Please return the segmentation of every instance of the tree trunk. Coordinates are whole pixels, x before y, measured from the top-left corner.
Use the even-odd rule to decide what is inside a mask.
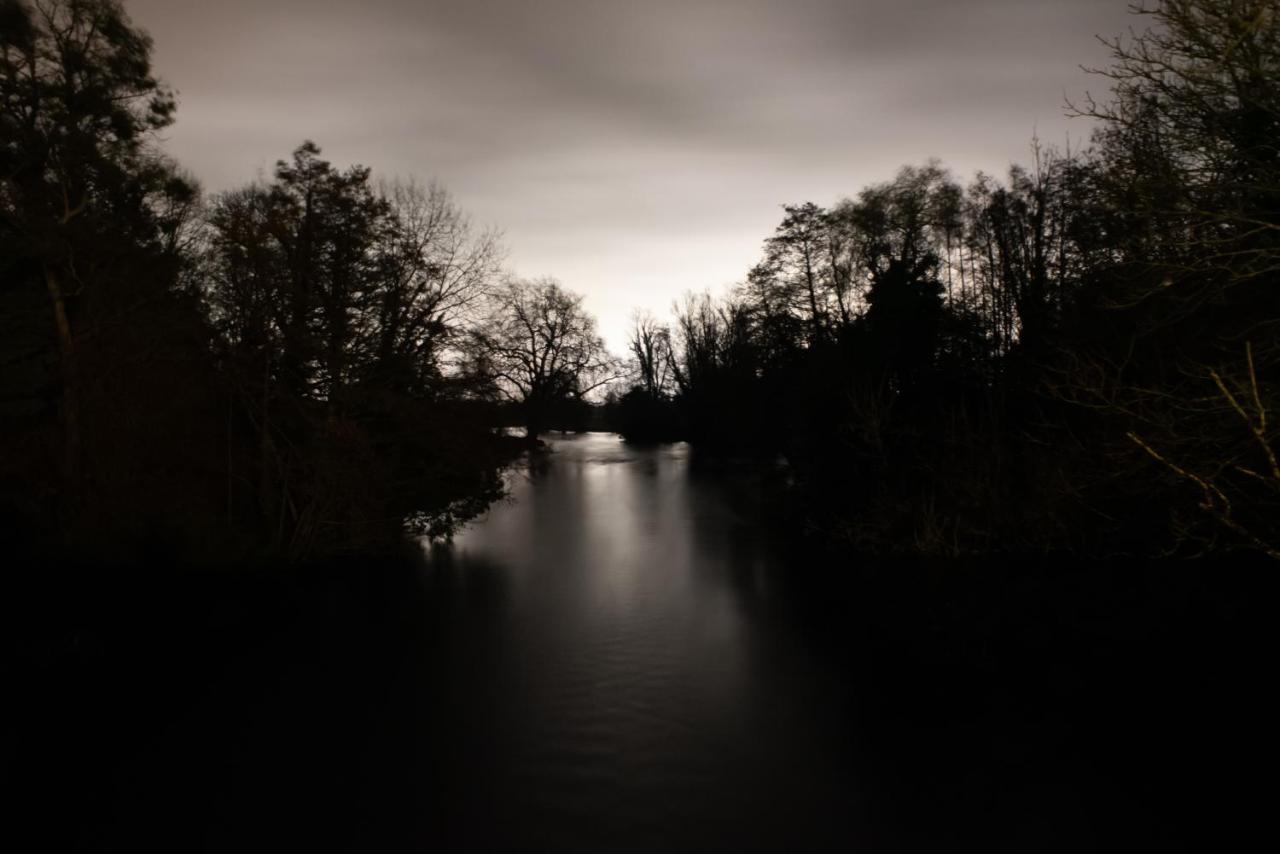
[[[541,434],[546,431],[546,404],[540,395],[535,393],[526,398],[524,402],[524,422],[526,429],[526,438],[531,443],[536,442]]]
[[[269,530],[278,528],[278,520],[277,511],[282,517],[283,509],[277,510],[274,487],[273,470],[276,464],[271,437],[270,415],[271,385],[271,349],[265,349],[263,359],[261,414],[259,426],[259,472],[258,493],[259,505],[263,520]]]
[[[806,248],[804,253],[806,282],[811,312],[811,323],[815,342],[823,337],[824,330],[819,312],[816,290],[816,286],[810,250]]]
[[[81,449],[80,386],[77,366],[74,340],[67,311],[65,295],[58,274],[51,266],[46,264],[43,269],[47,288],[51,300],[57,336],[59,367],[62,383],[60,414],[63,432],[62,474],[67,484],[74,483],[80,475]]]
[[[544,422],[539,413],[536,413],[531,410],[526,413],[525,421],[526,433],[526,437],[529,442],[535,442],[545,430]]]

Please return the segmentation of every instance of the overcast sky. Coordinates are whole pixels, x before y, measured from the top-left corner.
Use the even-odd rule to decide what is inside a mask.
[[[552,275],[586,297],[612,347],[619,350],[634,306],[665,315],[673,299],[688,289],[718,288],[742,278],[789,202],[831,203],[893,173],[899,165],[938,156],[961,177],[1026,160],[1033,131],[1052,144],[1087,139],[1089,126],[1063,117],[1063,97],[1106,87],[1078,69],[1106,60],[1094,36],[1119,33],[1131,23],[1121,0],[124,0],[131,15],[156,41],[156,70],[181,93],[177,125],[166,132],[168,149],[213,192],[252,180],[306,139],[314,139],[337,166],[359,162],[382,174],[439,179],[476,220],[503,230],[510,268],[524,276]]]

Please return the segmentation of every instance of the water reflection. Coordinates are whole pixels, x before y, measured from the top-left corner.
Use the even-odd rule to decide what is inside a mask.
[[[448,641],[438,654],[466,662],[451,668],[454,716],[442,726],[450,739],[470,742],[471,767],[452,793],[451,818],[479,845],[541,844],[558,851],[681,850],[703,844],[722,850],[843,849],[855,835],[857,810],[838,736],[844,699],[841,680],[817,667],[780,603],[770,599],[772,560],[746,516],[733,512],[719,485],[690,476],[690,448],[630,449],[613,436],[595,434],[554,440],[551,455],[511,474],[511,497],[435,555],[430,572]]]

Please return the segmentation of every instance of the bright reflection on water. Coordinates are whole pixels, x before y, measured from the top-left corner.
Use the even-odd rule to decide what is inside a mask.
[[[437,603],[445,670],[431,679],[451,708],[440,724],[440,787],[447,792],[438,812],[453,832],[468,833],[474,846],[577,851],[746,850],[814,850],[829,841],[839,850],[857,834],[860,810],[847,778],[849,730],[842,678],[828,671],[804,640],[800,623],[777,590],[780,567],[761,542],[743,489],[691,473],[688,446],[634,449],[607,434],[552,440],[553,454],[512,473],[511,496],[433,556],[431,595]]]

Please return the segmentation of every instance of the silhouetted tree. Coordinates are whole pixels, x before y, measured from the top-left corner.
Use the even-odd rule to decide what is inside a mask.
[[[423,393],[440,380],[448,352],[464,343],[460,336],[480,318],[484,301],[492,293],[499,278],[502,252],[496,232],[478,232],[442,186],[434,183],[425,186],[411,181],[386,183],[379,187],[379,195],[388,202],[394,222],[389,235],[392,244],[383,255],[386,280],[379,286],[370,320],[376,330],[369,380]]]
[[[181,391],[159,398],[147,421],[138,416],[150,383],[174,385],[177,373],[197,363],[204,333],[182,252],[187,248],[198,198],[196,187],[153,149],[154,133],[173,121],[174,96],[150,71],[151,43],[114,0],[5,0],[0,5],[0,251],[5,258],[4,298],[29,364],[39,364],[51,352],[56,378],[47,382],[31,371],[20,380],[33,400],[54,395],[59,426],[42,428],[59,438],[57,481],[31,474],[58,507],[65,539],[109,515],[129,527],[145,526],[150,517],[124,498],[161,485],[152,479],[187,470],[176,461],[148,463],[129,454],[161,441],[185,406],[193,413],[203,405],[191,399],[209,388],[202,369],[194,369]],[[10,435],[18,468],[45,456]],[[44,302],[43,321],[35,312],[39,300]]]
[[[766,241],[765,257],[748,278],[766,324],[795,318],[808,341],[815,342],[825,339],[831,333],[833,317],[843,317],[846,313],[843,300],[847,288],[841,286],[846,280],[839,270],[839,249],[826,212],[813,203],[783,207],[786,215],[773,236]]]
[[[56,333],[60,371],[65,473],[71,478],[78,474],[81,439],[82,367],[76,344],[91,320],[84,315],[99,283],[85,275],[86,255],[121,233],[158,238],[158,225],[147,203],[162,193],[191,194],[147,148],[148,135],[172,122],[174,97],[150,72],[150,39],[134,28],[115,0],[48,0],[32,3],[7,0],[0,7],[0,97],[6,107],[0,117],[0,172],[3,176],[3,219],[12,239],[16,238],[38,267]]]
[[[655,400],[668,397],[674,387],[674,355],[672,350],[671,331],[666,325],[660,324],[648,313],[638,313],[634,319],[628,346],[633,362],[633,368],[637,386],[650,398]]]
[[[257,437],[256,502],[274,540],[298,553],[307,550],[322,526],[352,531],[398,515],[388,504],[414,497],[416,516],[431,530],[446,531],[439,519],[458,516],[452,504],[467,497],[452,482],[479,483],[477,495],[490,491],[480,472],[493,467],[487,427],[476,421],[479,410],[468,402],[476,381],[460,374],[452,360],[496,276],[499,251],[493,234],[476,235],[443,188],[410,183],[372,184],[368,168],[337,170],[321,158],[318,146],[308,142],[277,167],[274,181],[225,194],[214,200],[209,217],[206,297],[222,339],[227,370]],[[421,421],[448,413],[450,437],[423,444],[436,426]],[[413,462],[392,464],[410,446],[417,449]],[[433,468],[435,484],[424,475],[405,476],[421,468]],[[351,488],[352,479],[379,492],[366,494]],[[440,442],[456,446],[448,454]]]
[[[1175,539],[1193,544],[1231,542],[1278,553],[1280,532],[1274,522],[1280,506],[1269,417],[1280,401],[1274,379],[1280,372],[1276,327],[1280,307],[1280,154],[1275,143],[1280,127],[1280,23],[1274,3],[1263,0],[1164,0],[1134,9],[1154,27],[1111,42],[1112,64],[1098,71],[1113,86],[1114,98],[1102,103],[1089,100],[1078,111],[1100,120],[1097,211],[1111,223],[1106,259],[1093,273],[1105,312],[1094,319],[1101,331],[1081,342],[1065,384],[1072,398],[1103,412],[1128,439],[1128,453],[1113,447],[1111,467],[1124,467],[1145,491],[1181,484],[1186,500],[1172,502],[1169,519]],[[1134,454],[1153,467],[1145,474],[1135,468]]]
[[[616,364],[606,351],[593,317],[584,310],[581,296],[566,291],[552,279],[527,282],[513,279],[495,296],[489,318],[474,332],[473,345],[476,357],[520,405],[529,439],[535,439],[547,429],[557,408],[582,401],[587,394],[616,379]]]
[[[617,430],[628,440],[647,442],[680,438],[681,430],[674,400],[677,367],[670,328],[645,312],[638,312],[634,317],[628,344],[629,358],[626,368],[630,387],[611,401]]]

